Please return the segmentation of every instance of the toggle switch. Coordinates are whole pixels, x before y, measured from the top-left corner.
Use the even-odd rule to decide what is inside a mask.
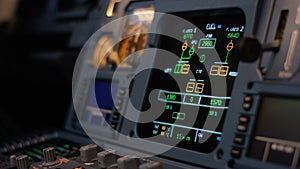
[[[109,150],[107,151],[103,151],[98,153],[97,156],[98,160],[98,164],[100,168],[106,168],[117,162],[117,160],[118,156],[116,155],[114,150]]]
[[[118,159],[117,161],[119,169],[138,169],[139,167],[140,162],[139,161],[136,157],[137,156],[133,156],[130,155],[126,156],[125,156]]]
[[[80,153],[80,158],[82,162],[89,162],[95,160],[96,156],[97,158],[98,146],[95,144],[91,144],[83,146],[79,149]]]

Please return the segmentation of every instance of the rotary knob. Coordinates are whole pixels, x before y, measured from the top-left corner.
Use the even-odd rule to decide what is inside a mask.
[[[60,161],[57,159],[55,149],[53,147],[49,147],[44,149],[43,148],[44,160],[43,166],[52,166],[58,164]]]
[[[29,160],[27,155],[20,155],[22,156],[18,156],[16,159],[16,161],[17,169],[29,169],[30,165],[29,164]]]
[[[240,59],[245,62],[253,62],[257,60],[262,54],[262,47],[260,43],[254,36],[249,36],[251,37],[245,37],[238,40],[237,45],[237,49],[236,51],[238,56],[240,56]]]

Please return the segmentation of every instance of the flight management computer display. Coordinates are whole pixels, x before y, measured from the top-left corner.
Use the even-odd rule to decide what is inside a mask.
[[[177,147],[208,153],[214,150],[222,138],[222,130],[223,124],[231,96],[234,80],[238,74],[237,69],[238,69],[239,57],[235,53],[237,41],[242,37],[245,29],[245,18],[243,12],[239,9],[235,8],[233,9],[202,11],[190,13],[180,13],[175,15],[185,19],[195,26],[186,25],[183,23],[178,23],[168,30],[180,35],[181,39],[176,39],[166,36],[160,35],[158,47],[173,53],[177,57],[176,61],[170,60],[164,56],[157,56],[154,65],[160,65],[164,70],[154,69],[150,78],[150,84],[147,89],[146,98],[143,105],[143,109],[147,109],[151,106],[159,106],[164,105],[164,109],[158,118],[151,122],[145,123],[140,123],[137,128],[139,138],[151,138],[152,141],[168,145],[172,145],[177,144]],[[150,103],[147,96],[155,90],[156,99]],[[180,79],[180,82],[176,81],[176,77]]]

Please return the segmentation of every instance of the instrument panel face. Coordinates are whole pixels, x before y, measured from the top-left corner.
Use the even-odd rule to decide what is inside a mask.
[[[156,56],[154,66],[158,65],[164,70],[153,70],[147,91],[146,97],[153,91],[157,99],[144,101],[144,108],[146,109],[152,106],[157,107],[166,107],[158,118],[152,122],[138,125],[138,136],[142,138],[149,138],[154,137],[153,141],[169,145],[173,145],[179,142],[178,147],[195,151],[206,153],[211,153],[222,139],[222,129],[231,95],[234,80],[238,74],[237,71],[239,59],[235,52],[235,46],[237,41],[243,36],[245,28],[245,16],[242,10],[238,8],[218,10],[197,11],[173,14],[186,20],[193,24],[178,23],[172,27],[172,30],[166,30],[178,35],[182,39],[177,39],[167,36],[159,36],[158,48],[169,51],[177,57],[177,59],[169,59],[164,56]]]
[[[80,71],[75,93],[74,107],[70,113],[66,127],[66,131],[12,141],[0,147],[0,159],[5,155],[5,160],[0,161],[11,168],[16,168],[10,155],[28,155],[31,164],[44,162],[42,148],[54,147],[58,156],[80,160],[79,146],[93,141],[107,150],[111,149],[121,157],[133,154],[142,154],[138,165],[146,164],[153,160],[161,162],[164,168],[234,168],[253,169],[264,168],[281,169],[300,168],[300,111],[300,96],[299,49],[300,1],[289,0],[281,1],[271,0],[267,1],[257,0],[191,0],[187,2],[180,0],[148,0],[144,1],[128,0],[102,1],[101,7],[108,5],[112,10],[112,15],[108,17],[104,16],[103,21],[115,21],[124,15],[126,19],[114,26],[108,27],[92,40],[96,41],[83,54],[91,58],[82,64],[82,70],[87,68],[87,72]],[[240,58],[237,48],[240,40],[255,34],[262,47],[260,58],[251,62]],[[145,65],[150,67],[135,74],[143,66],[147,52],[155,48],[153,60]],[[129,101],[137,110],[137,122],[126,118],[130,114]],[[96,158],[92,158],[93,166],[89,166],[81,161],[75,162],[87,168],[99,168]],[[170,24],[167,15],[180,18],[181,22]],[[145,145],[152,150],[156,146],[166,150],[155,153],[140,145]],[[99,19],[81,23],[99,23]],[[156,117],[152,120],[142,121],[149,117]],[[158,13],[166,15],[156,18]],[[100,15],[96,10],[92,15]],[[96,77],[90,74],[95,70]],[[138,143],[131,140],[143,140]],[[74,114],[75,106],[78,111]]]
[[[259,160],[274,163],[282,164],[294,168],[299,167],[299,162],[297,157],[299,157],[300,139],[300,135],[298,130],[300,127],[299,119],[300,117],[299,111],[300,105],[300,99],[295,97],[291,97],[272,95],[263,95],[261,98],[260,105],[258,109],[257,119],[254,130],[251,143],[248,150],[248,156]]]
[[[240,3],[240,1],[228,0],[211,10],[211,6],[215,1],[203,1],[204,7],[194,8],[190,3],[180,9],[177,3],[173,9],[167,1],[136,2],[128,3],[121,13],[127,15],[133,14],[122,26],[120,42],[113,48],[118,59],[117,65],[124,61],[133,68],[128,72],[133,73],[134,66],[138,67],[140,59],[143,55],[142,49],[155,47],[169,52],[176,57],[171,59],[166,55],[156,55],[150,72],[137,74],[136,76],[144,76],[142,85],[145,81],[145,97],[141,87],[139,91],[126,91],[127,93],[138,92],[146,99],[142,101],[142,111],[157,107],[163,107],[163,111],[147,113],[160,114],[152,122],[138,123],[123,118],[121,113],[117,122],[118,127],[112,129],[131,138],[142,138],[154,145],[177,146],[160,156],[182,161],[182,163],[217,168],[245,168],[249,169],[274,167],[275,168],[299,168],[299,135],[297,130],[300,126],[297,122],[299,118],[297,112],[299,108],[299,91],[295,96],[290,92],[292,88],[288,85],[300,80],[298,74],[290,81],[285,81],[285,91],[276,94],[274,87],[282,80],[263,79],[263,74],[258,74],[259,60],[249,63],[241,62],[237,53],[237,42],[245,36],[250,36],[251,32],[256,32],[263,37],[268,37],[273,28],[274,18],[280,18],[277,13],[272,13],[271,4],[276,2],[257,1]],[[150,39],[152,45],[148,45],[150,34],[140,33],[149,31],[153,20],[155,21],[155,10],[160,10],[179,17],[189,22],[178,22],[171,27],[165,26],[167,22],[160,25],[163,32],[176,35],[180,38],[162,35],[156,35]],[[268,92],[253,89],[248,86],[259,84],[267,84]],[[109,124],[115,112],[107,111],[107,114],[98,115]],[[248,95],[253,96],[250,107],[243,107]],[[264,14],[259,18],[257,9],[263,9],[271,15]],[[124,103],[131,101],[130,94],[128,99],[123,96],[123,111],[126,107]],[[95,126],[101,131],[110,126],[100,126],[96,121]],[[109,137],[108,144],[120,144],[115,140]],[[130,145],[126,148],[141,151],[146,151]],[[136,52],[138,57],[130,57],[138,60],[132,60],[128,56]],[[120,82],[114,91],[126,86]],[[99,108],[106,111],[102,102],[98,103]],[[285,19],[288,19],[293,11],[291,9]],[[142,18],[134,16],[134,14],[141,14]],[[241,142],[236,141],[236,138],[242,138]],[[101,90],[110,88],[101,86]],[[95,81],[95,86],[102,85]],[[166,6],[155,6],[160,3]],[[247,8],[248,3],[253,9]],[[100,92],[95,91],[96,97]],[[218,152],[222,152],[220,156],[218,158]],[[132,135],[128,134],[132,131]]]

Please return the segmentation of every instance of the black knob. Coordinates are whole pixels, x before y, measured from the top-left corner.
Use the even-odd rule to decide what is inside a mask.
[[[57,159],[55,149],[52,147],[47,148],[43,149],[44,159],[43,167],[44,166],[50,166],[55,165],[59,163],[59,160]]]
[[[237,46],[236,50],[237,54],[240,58],[242,61],[247,62],[253,62],[257,60],[262,54],[262,47],[258,40],[253,36],[249,36],[251,37],[247,37],[241,38],[241,39],[237,41]]]
[[[17,169],[29,169],[30,165],[29,164],[29,160],[27,155],[22,155],[16,158]]]

